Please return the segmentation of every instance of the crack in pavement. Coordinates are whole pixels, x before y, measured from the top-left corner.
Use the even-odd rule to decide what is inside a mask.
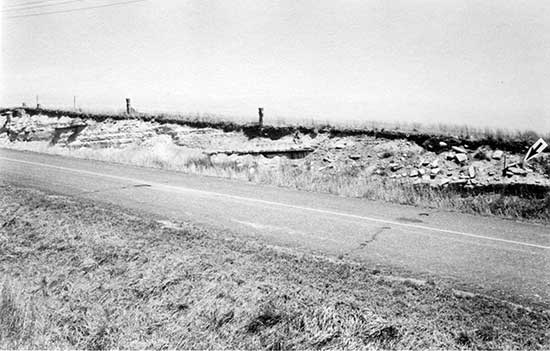
[[[352,249],[347,253],[344,255],[346,256],[350,254],[355,251],[360,250],[364,248],[369,244],[375,241],[381,233],[385,230],[392,229],[391,227],[387,226],[382,226],[384,227],[379,227],[371,236],[370,238],[362,242],[358,245],[358,247]]]
[[[389,229],[391,229],[391,227],[387,226],[382,226],[384,227],[380,227],[371,237],[371,238],[363,242],[359,245],[360,248],[364,248],[367,244],[374,242],[377,238],[379,234],[381,234],[384,230]]]
[[[113,187],[102,189],[95,190],[83,192],[76,194],[78,197],[78,195],[82,195],[98,193],[115,190],[123,190],[131,188],[151,187],[151,185],[147,184],[136,184],[132,185],[128,185],[120,187]]]

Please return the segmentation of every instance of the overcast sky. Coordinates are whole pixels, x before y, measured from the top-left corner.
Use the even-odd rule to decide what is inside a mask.
[[[131,97],[138,110],[173,110],[255,116],[257,107],[264,106],[267,118],[281,117],[332,120],[371,120],[412,121],[545,130],[550,131],[550,2],[542,0],[526,1],[411,0],[403,1],[377,0],[247,1],[225,0],[215,1],[153,0],[75,12],[23,17],[13,16],[110,4],[124,0],[17,0],[3,0],[1,105],[34,103],[36,93],[45,106],[72,105],[74,94],[80,106],[88,108],[123,107],[125,97]],[[29,7],[47,5],[22,11],[22,3]]]

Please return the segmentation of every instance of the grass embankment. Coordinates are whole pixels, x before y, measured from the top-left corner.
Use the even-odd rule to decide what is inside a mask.
[[[457,297],[447,288],[430,284],[419,285],[385,279],[375,270],[363,265],[332,261],[302,253],[268,247],[254,241],[237,238],[228,233],[217,233],[185,223],[168,226],[146,216],[111,206],[14,187],[2,183],[0,190],[0,349],[31,348],[111,349],[116,348],[244,349],[321,348],[378,348],[417,349],[421,348],[546,349],[550,346],[550,318],[547,314],[529,311],[479,297]]]
[[[222,162],[216,162],[199,150],[176,146],[168,136],[159,136],[139,145],[133,145],[123,148],[108,148],[102,149],[80,148],[75,149],[58,146],[51,146],[43,142],[33,142],[17,143],[6,145],[11,148],[126,164],[137,166],[166,169],[190,173],[236,179],[258,183],[318,192],[322,192],[345,196],[356,197],[422,207],[457,211],[474,214],[489,215],[550,225],[550,192],[537,197],[532,194],[512,195],[497,191],[484,193],[467,192],[462,189],[445,189],[414,185],[409,182],[376,177],[358,167],[351,167],[335,174],[323,174],[309,166],[302,160],[282,160],[276,169],[261,167],[252,157],[250,162],[232,159]],[[549,162],[546,155],[544,162]]]

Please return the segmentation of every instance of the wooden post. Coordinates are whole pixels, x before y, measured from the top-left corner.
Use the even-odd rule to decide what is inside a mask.
[[[126,98],[126,113],[129,114],[131,113],[131,102],[130,98]]]
[[[40,107],[39,98],[39,97],[40,96],[36,95],[36,108],[39,109],[40,109],[41,105]]]
[[[259,127],[262,128],[263,126],[263,116],[264,116],[263,112],[263,108],[261,107],[258,108],[259,122]]]
[[[76,96],[73,96],[73,109],[76,111],[77,110],[76,105]]]

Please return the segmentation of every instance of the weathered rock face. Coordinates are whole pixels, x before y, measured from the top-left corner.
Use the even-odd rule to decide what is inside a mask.
[[[51,119],[44,116],[36,116],[32,117],[26,114],[24,110],[15,110],[11,118],[6,118],[5,124],[1,131],[6,133],[10,140],[33,141],[48,140],[52,136],[54,128],[57,122],[57,119]]]
[[[425,183],[438,187],[460,185],[476,187],[488,184],[514,182],[550,185],[550,179],[544,177],[541,166],[536,171],[528,171],[519,166],[510,167],[503,175],[504,153],[498,149],[494,151],[482,145],[474,152],[468,150],[467,145],[451,147],[455,142],[444,145],[437,141],[431,151],[405,140],[387,140],[368,136],[334,137],[322,133],[315,136],[296,134],[282,137],[276,140],[260,137],[250,138],[242,132],[231,132],[210,128],[194,128],[173,124],[162,124],[137,120],[107,120],[100,122],[65,117],[53,118],[44,115],[28,116],[22,110],[15,113],[10,121],[7,114],[0,116],[0,126],[6,124],[4,132],[0,131],[0,143],[9,139],[21,141],[40,141],[51,142],[58,132],[57,145],[71,147],[87,147],[94,148],[123,147],[135,145],[147,145],[148,141],[161,136],[176,145],[208,154],[214,165],[226,162],[235,162],[256,173],[266,169],[277,169],[283,161],[291,161],[292,169],[316,172],[323,176],[370,177],[393,179],[400,182]],[[289,150],[309,147],[314,152],[301,154],[298,159],[290,159],[287,155],[281,157],[271,154],[265,157],[257,150]],[[522,155],[507,154],[507,165],[521,162]],[[86,125],[73,139],[74,131],[80,125]]]

